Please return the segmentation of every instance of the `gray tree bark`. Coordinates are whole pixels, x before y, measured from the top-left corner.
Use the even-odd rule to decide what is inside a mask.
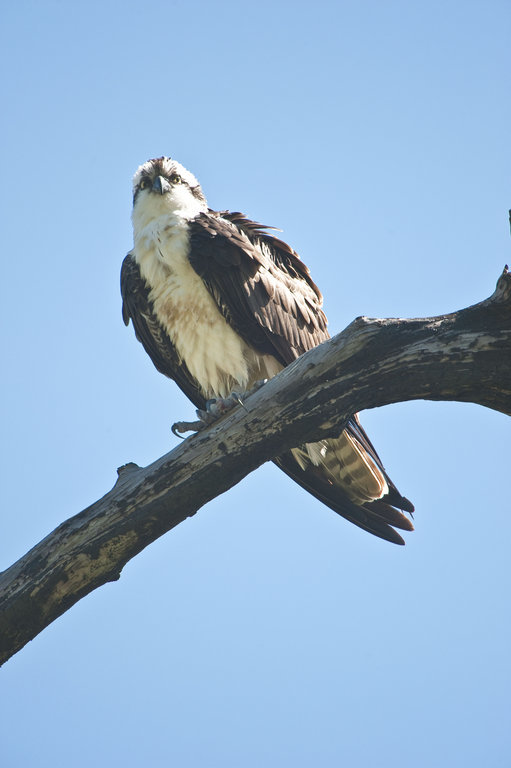
[[[116,485],[101,499],[63,523],[0,576],[0,665],[76,602],[104,583],[118,579],[124,565],[147,545],[199,510],[204,504],[230,488],[263,463],[294,446],[339,434],[350,415],[360,410],[416,399],[473,402],[511,415],[511,275],[506,267],[491,298],[455,313],[424,319],[378,319],[358,318],[341,333],[301,357],[246,400],[246,408],[238,408],[211,427],[192,437],[145,469],[130,463],[119,469]]]

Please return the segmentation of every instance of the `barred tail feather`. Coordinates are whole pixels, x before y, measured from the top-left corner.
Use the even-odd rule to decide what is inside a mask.
[[[289,452],[280,456],[273,461],[276,465],[302,487],[335,512],[359,527],[387,541],[401,545],[405,543],[403,539],[394,528],[409,531],[414,531],[413,523],[398,509],[394,505],[407,512],[413,512],[413,506],[406,498],[401,496],[393,484],[384,498],[358,504],[350,499],[346,493],[337,485],[332,482],[322,467],[310,463],[304,469],[299,465],[293,454]]]

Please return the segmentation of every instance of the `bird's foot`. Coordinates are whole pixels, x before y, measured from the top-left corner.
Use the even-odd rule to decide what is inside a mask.
[[[205,409],[197,409],[196,413],[198,417],[198,421],[188,422],[184,421],[174,423],[171,428],[173,434],[182,439],[182,433],[191,432],[200,432],[206,427],[212,424],[232,410],[235,406],[240,405],[245,408],[244,401],[248,396],[259,389],[266,383],[267,379],[257,381],[251,389],[241,393],[232,391],[229,396],[225,398],[218,398],[207,400]]]
[[[183,434],[180,433],[193,432],[198,432],[202,430],[206,425],[199,420],[198,421],[190,422],[183,421],[172,423],[171,429],[172,433],[177,437],[184,440]]]

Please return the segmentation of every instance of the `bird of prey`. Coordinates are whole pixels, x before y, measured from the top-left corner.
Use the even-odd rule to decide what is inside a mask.
[[[260,380],[270,378],[303,353],[329,338],[321,294],[295,250],[269,233],[269,228],[250,220],[238,212],[211,210],[196,178],[178,162],[165,156],[147,161],[137,169],[133,181],[133,213],[134,246],[124,260],[121,273],[124,324],[132,320],[137,337],[159,371],[175,381],[197,408],[203,409],[210,398],[227,398],[232,391],[249,390]],[[413,525],[401,511],[413,513],[413,505],[397,491],[355,413],[340,437],[300,446],[274,459],[275,463],[298,484],[343,517],[375,535],[398,544],[405,543],[395,529],[413,530]]]

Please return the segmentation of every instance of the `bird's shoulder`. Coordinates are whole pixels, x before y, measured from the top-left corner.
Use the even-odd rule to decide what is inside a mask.
[[[244,338],[262,351],[276,353],[280,362],[287,364],[304,352],[328,338],[327,321],[322,309],[322,295],[310,276],[308,268],[289,245],[268,232],[271,228],[249,219],[239,212],[209,210],[198,215],[190,224],[190,263],[204,281],[224,316],[235,326]],[[261,335],[261,343],[256,341]]]
[[[311,298],[317,307],[321,307],[323,297],[318,287],[312,279],[309,269],[294,249],[284,241],[272,234],[275,227],[262,224],[249,218],[244,214],[238,211],[223,210],[219,211],[208,209],[208,212],[202,212],[190,222],[192,246],[197,246],[193,257],[200,259],[202,246],[208,246],[208,257],[214,259],[219,265],[236,266],[252,261],[255,268],[260,268],[276,272],[308,287]]]

